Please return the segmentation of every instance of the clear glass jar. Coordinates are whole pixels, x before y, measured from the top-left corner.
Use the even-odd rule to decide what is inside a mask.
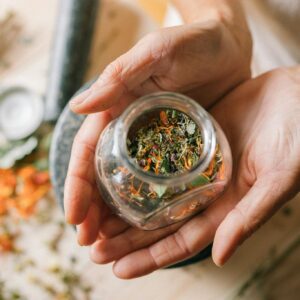
[[[153,230],[186,219],[208,207],[223,192],[231,177],[232,165],[231,151],[224,133],[214,119],[195,101],[183,95],[170,92],[161,92],[143,96],[132,104],[116,119],[109,123],[100,136],[96,150],[95,163],[97,184],[104,200],[113,210],[120,217],[132,225],[145,230]],[[179,111],[190,117],[199,128],[201,132],[203,143],[203,148],[197,164],[187,172],[171,176],[157,175],[151,172],[146,172],[128,155],[127,142],[128,135],[135,121],[151,112],[167,108]],[[207,176],[213,172],[213,176]]]

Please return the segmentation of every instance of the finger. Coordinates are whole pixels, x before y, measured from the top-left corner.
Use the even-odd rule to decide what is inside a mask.
[[[288,184],[267,180],[258,180],[243,198],[226,217],[217,229],[214,241],[212,253],[213,259],[216,265],[221,266],[232,256],[238,246],[263,224],[267,219],[271,217],[278,208],[288,199],[287,193],[289,189]]]
[[[194,245],[197,241],[199,244],[194,247],[199,251],[203,244],[202,237],[208,237],[207,243],[211,242],[216,228],[216,226],[212,226],[210,219],[212,218],[216,223],[218,220],[216,211],[220,210],[219,216],[221,216],[223,212],[224,201],[220,200],[221,207],[212,205],[206,212],[199,216],[194,217],[192,220],[178,223],[172,225],[155,231],[145,231],[131,227],[115,237],[97,241],[91,248],[91,259],[96,263],[107,263],[118,259],[130,253],[148,246],[175,232],[180,228],[180,232],[183,232],[189,245]],[[180,227],[185,223],[186,223],[181,229]],[[116,225],[115,230],[119,230]],[[100,230],[102,232],[102,224]],[[207,231],[211,230],[210,233]]]
[[[105,239],[112,238],[120,234],[130,227],[130,225],[124,221],[119,217],[115,215],[111,214],[105,221],[101,223],[101,227],[99,231],[99,235],[102,239],[105,238]]]
[[[98,205],[95,203],[93,201],[89,207],[87,215],[83,222],[79,225],[77,227],[77,237],[78,243],[82,246],[86,246],[92,244],[97,239],[100,223],[100,214]]]
[[[113,238],[100,240],[93,244],[91,248],[90,256],[92,261],[99,264],[103,264],[108,263],[120,258],[129,253],[147,246],[155,242],[177,230],[180,224],[176,224],[160,229],[153,231],[145,231],[135,228],[131,227],[119,235]]]
[[[65,183],[64,198],[64,204],[66,220],[72,224],[78,224],[82,223],[88,211],[92,198],[95,187],[94,168],[94,161],[95,149],[100,133],[109,121],[109,116],[105,113],[100,113],[88,116],[77,134],[73,144],[68,171]]]
[[[202,215],[196,217],[189,222],[177,231],[163,239],[156,242],[152,245],[148,247],[132,252],[116,261],[113,268],[115,275],[120,278],[126,279],[133,278],[145,275],[159,269],[188,258],[196,254],[210,244],[213,238],[216,225],[211,223],[210,218],[206,215]]]
[[[229,188],[225,194],[214,203],[203,213],[193,218],[185,224],[177,231],[163,239],[160,240],[148,247],[132,252],[116,261],[113,269],[116,276],[125,279],[134,278],[148,274],[160,268],[168,266],[195,255],[205,248],[212,242],[216,229],[228,211],[232,208],[233,194],[233,188]]]
[[[160,56],[159,49],[159,40],[156,40],[155,50],[153,50],[153,38],[147,37],[126,53],[107,66],[96,82],[86,91],[70,101],[70,106],[73,111],[77,113],[86,114],[105,110],[118,103],[121,98],[150,77],[153,72],[155,64],[159,61]]]

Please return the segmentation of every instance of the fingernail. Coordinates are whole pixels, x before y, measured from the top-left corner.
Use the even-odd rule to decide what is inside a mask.
[[[215,262],[214,260],[215,265],[220,268],[224,268],[223,267],[225,263],[226,262]]]
[[[79,246],[83,246],[83,244],[81,242],[80,230],[80,226],[76,226],[77,237],[77,241],[79,245]]]
[[[91,94],[92,90],[90,87],[89,89],[88,89],[72,99],[71,98],[70,105],[73,106],[77,106],[84,102],[89,96]]]

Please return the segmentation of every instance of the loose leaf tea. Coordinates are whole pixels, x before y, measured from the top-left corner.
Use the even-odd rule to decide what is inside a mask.
[[[116,214],[132,225],[145,230],[154,230],[185,219],[207,208],[224,190],[229,180],[231,172],[231,161],[230,148],[220,127],[201,106],[191,99],[179,94],[167,92],[147,95],[137,100],[116,119],[109,123],[100,136],[95,153],[95,160],[96,182],[103,199]]]
[[[179,111],[171,109],[162,109],[153,112],[136,121],[132,126],[133,130],[129,131],[127,142],[128,154],[136,162],[137,166],[141,168],[146,172],[150,172],[154,175],[166,176],[179,175],[189,171],[196,166],[201,155],[203,147],[203,141],[200,129],[192,119],[185,114]],[[118,165],[114,165],[114,161],[109,162],[108,172],[112,175],[112,183],[117,194],[121,198],[130,206],[136,210],[145,213],[150,213],[188,191],[216,181],[217,177],[222,180],[224,173],[223,159],[219,146],[217,146],[213,158],[205,172],[201,173],[190,182],[186,184],[180,184],[175,186],[169,185],[155,184],[142,181],[129,171],[126,167]]]
[[[157,175],[165,175],[165,176],[181,174],[193,168],[198,162],[202,152],[203,147],[203,143],[200,129],[190,117],[183,113],[176,110],[168,109],[162,109],[159,113],[154,116],[145,126],[141,126],[135,133],[132,139],[127,138],[127,145],[129,154],[140,167],[145,171],[153,172]]]

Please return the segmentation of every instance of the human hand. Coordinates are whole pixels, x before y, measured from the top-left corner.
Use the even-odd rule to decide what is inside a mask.
[[[71,103],[71,108],[78,113],[102,112],[88,116],[76,137],[74,141],[68,173],[65,185],[65,206],[66,218],[69,223],[78,225],[78,242],[82,245],[91,245],[96,239],[111,238],[130,228],[128,225],[110,212],[100,197],[95,184],[94,171],[94,155],[96,143],[103,128],[123,111],[125,107],[139,95],[159,90],[171,90],[183,92],[199,100],[202,105],[208,107],[229,90],[249,76],[250,46],[245,48],[241,47],[236,37],[231,35],[229,30],[220,23],[210,22],[197,23],[166,29],[146,37],[131,50],[110,65],[90,89],[77,97]],[[153,243],[181,225],[177,224],[149,236]],[[137,237],[140,243],[149,243],[149,239],[143,242],[143,232],[139,231]],[[136,232],[136,229],[131,229],[127,233]]]
[[[197,22],[175,27],[165,28],[149,34],[139,41],[133,48],[110,64],[106,68],[95,83],[86,91],[73,99],[70,103],[72,110],[77,113],[86,114],[110,109],[114,115],[120,114],[131,101],[142,95],[152,92],[164,90],[180,92],[199,100],[204,107],[208,107],[237,85],[250,77],[251,39],[249,32],[240,31],[238,37],[236,31],[220,20]]]
[[[248,238],[262,225],[286,202],[294,197],[300,190],[299,182],[300,174],[300,67],[278,69],[267,73],[243,84],[234,91],[213,109],[212,113],[224,129],[231,146],[234,162],[234,172],[231,184],[227,192],[216,204],[216,208],[212,208],[211,214],[215,216],[215,233],[212,253],[214,262],[218,265],[223,265],[232,255],[238,246]]]
[[[123,278],[131,278],[141,276],[194,255],[213,241],[213,259],[217,265],[223,265],[233,253],[238,246],[256,230],[282,205],[299,191],[300,167],[300,127],[299,123],[300,115],[300,68],[276,70],[244,83],[214,107],[211,113],[224,129],[232,149],[234,166],[233,178],[224,195],[211,205],[207,210],[184,223],[177,224],[161,229],[148,232],[131,227],[115,216],[109,214],[103,207],[103,202],[94,206],[103,214],[101,224],[99,224],[99,215],[95,214],[94,209],[90,209],[88,215],[80,226],[83,230],[79,230],[79,239],[84,240],[92,233],[96,223],[98,227],[94,232],[94,238],[99,232],[98,239],[91,248],[91,259],[97,263],[106,263],[115,261],[113,269],[117,276]],[[80,134],[84,138],[88,137],[86,133],[96,129],[101,130],[98,117],[94,114],[86,123]],[[93,151],[87,150],[80,153],[93,156]],[[80,190],[78,194],[78,200],[86,199]],[[92,139],[93,132],[89,135],[90,141],[86,140],[83,144],[90,143]],[[76,212],[78,207],[74,204],[71,208]]]

